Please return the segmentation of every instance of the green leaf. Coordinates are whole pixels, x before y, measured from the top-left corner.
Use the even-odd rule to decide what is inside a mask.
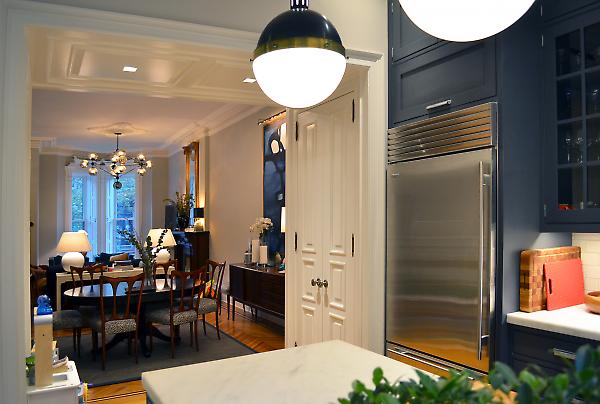
[[[521,384],[517,391],[518,393],[518,400],[519,404],[533,404],[534,402],[534,394],[532,388],[527,384]]]
[[[383,370],[379,367],[377,367],[373,372],[373,384],[376,386],[380,384],[383,378]]]
[[[575,368],[577,371],[581,371],[590,366],[593,360],[594,352],[592,348],[588,345],[583,345],[577,350],[576,355],[575,364]]]

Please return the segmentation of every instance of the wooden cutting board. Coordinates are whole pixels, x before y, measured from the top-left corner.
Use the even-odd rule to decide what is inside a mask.
[[[544,263],[544,269],[545,285],[547,300],[547,310],[554,310],[584,303],[584,284],[582,264],[581,259],[572,259],[560,261]]]
[[[544,280],[544,264],[548,262],[553,262],[579,258],[581,255],[581,251],[580,247],[557,247],[559,248],[537,249],[526,250],[521,252],[520,263],[520,311],[531,312],[546,309],[546,300]]]

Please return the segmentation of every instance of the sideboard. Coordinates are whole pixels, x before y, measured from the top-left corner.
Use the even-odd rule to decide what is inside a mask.
[[[232,319],[235,320],[235,305],[236,301],[254,308],[274,315],[283,318],[285,314],[285,274],[278,271],[275,267],[260,268],[252,265],[238,264],[229,264],[230,291],[227,299],[233,299],[233,306]]]

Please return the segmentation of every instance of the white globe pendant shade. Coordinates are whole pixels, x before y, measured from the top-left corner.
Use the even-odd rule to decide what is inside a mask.
[[[268,97],[277,103],[290,108],[305,108],[318,104],[330,96],[338,86],[344,75],[346,67],[346,58],[339,53],[325,49],[305,47],[307,48],[291,48],[278,50],[263,54],[254,60],[253,69],[256,80],[263,91]]]
[[[448,41],[465,42],[483,39],[499,33],[513,24],[528,11],[535,0],[400,0],[401,6],[413,23],[421,29],[431,35]]]

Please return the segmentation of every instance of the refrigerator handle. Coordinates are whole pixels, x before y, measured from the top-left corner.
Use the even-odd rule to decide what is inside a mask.
[[[488,230],[486,224],[487,224],[486,215],[486,200],[485,196],[486,188],[486,183],[485,178],[486,174],[484,170],[484,164],[481,160],[479,163],[479,293],[478,297],[479,305],[478,304],[479,310],[477,344],[477,354],[478,360],[482,360],[483,350],[483,340],[488,338],[488,335],[483,335],[484,329],[484,296],[485,270],[487,261],[486,258],[486,233]]]

